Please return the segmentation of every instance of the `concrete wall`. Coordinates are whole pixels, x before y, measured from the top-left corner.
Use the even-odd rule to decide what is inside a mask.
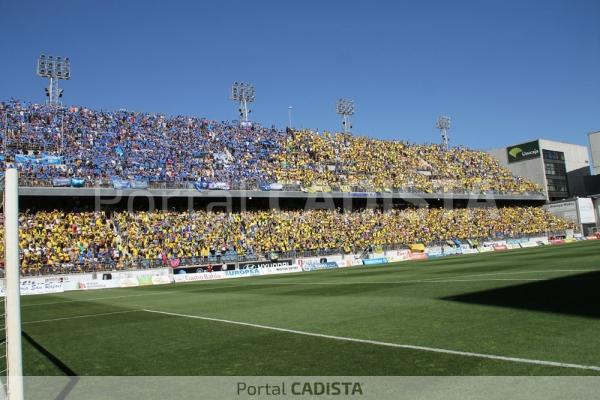
[[[554,141],[539,139],[539,143],[542,154],[539,158],[510,163],[508,163],[508,158],[505,147],[488,150],[487,152],[499,160],[501,164],[507,167],[514,175],[521,176],[541,185],[547,198],[547,183],[543,159],[543,150],[547,150],[563,152],[565,157],[565,164],[567,175],[569,191],[571,196],[585,196],[584,176],[590,175],[590,165],[588,147],[584,146]],[[600,136],[598,139],[598,147],[600,150]]]
[[[600,227],[600,197],[594,199],[594,204],[596,212],[596,216],[597,220],[596,222],[598,227]]]
[[[539,139],[541,149],[563,152],[565,157],[565,163],[567,174],[569,192],[571,197],[578,196],[585,196],[585,186],[583,176],[590,176],[590,165],[588,148],[585,146],[560,142]]]
[[[502,165],[508,168],[514,175],[523,177],[540,185],[543,189],[544,194],[547,200],[548,196],[547,191],[547,184],[544,170],[544,166],[542,157],[511,163],[508,162],[508,157],[506,147],[498,148],[486,151],[499,160]]]
[[[589,135],[589,141],[591,153],[591,158],[592,174],[596,175],[600,174],[600,131],[595,132],[591,132]]]
[[[565,158],[565,164],[568,172],[585,168],[590,168],[590,159],[588,149],[586,146],[547,140],[539,139],[541,149],[564,152]]]

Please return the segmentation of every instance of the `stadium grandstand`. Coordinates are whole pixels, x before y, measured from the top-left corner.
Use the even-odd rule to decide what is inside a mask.
[[[301,1],[45,2],[22,0],[2,3],[3,59],[0,72],[0,400],[51,399],[224,399],[498,400],[594,399],[600,391],[600,326],[600,195],[590,175],[598,130],[600,1],[558,0],[552,2],[395,2]],[[588,131],[593,157],[589,157],[583,133]]]
[[[0,103],[5,160],[9,163],[16,163],[24,186],[126,187],[259,189],[274,184],[278,187],[306,191],[369,192],[404,192],[437,193],[476,191],[500,194],[516,194],[539,193],[540,187],[512,174],[485,152],[459,148],[443,151],[439,145],[421,145],[374,139],[346,134],[336,134],[266,128],[256,124],[250,127],[241,127],[237,124],[182,116],[168,117],[164,115],[122,111],[113,112],[97,111],[84,107],[58,107],[14,101]]]
[[[84,107],[56,107],[13,100],[1,103],[4,162],[20,171],[23,196],[21,224],[22,273],[28,275],[169,266],[219,269],[228,262],[329,254],[360,254],[367,248],[385,250],[406,248],[412,244],[433,245],[453,241],[476,247],[479,241],[564,232],[574,226],[540,209],[540,187],[511,173],[487,153],[463,148],[444,149],[437,145],[423,145],[373,139],[349,134],[275,129],[182,116],[170,116],[124,111],[97,111]],[[207,192],[211,201],[233,192],[237,206],[218,210],[203,208],[211,203],[194,201],[187,210],[174,200],[163,211],[128,209],[128,190],[161,191],[191,194],[201,200]],[[110,207],[92,209],[91,203],[69,191],[90,188],[88,200],[104,189],[126,191],[120,201],[109,201]],[[459,198],[501,199],[499,207],[466,207],[464,202],[449,210],[441,205]],[[307,203],[306,198],[316,195],[351,196],[352,202]],[[276,193],[280,197],[276,208],[270,202],[252,202],[252,195],[269,197]],[[386,194],[394,200],[387,205],[380,201]],[[428,199],[420,204],[410,195]],[[76,201],[60,198],[72,194]],[[300,194],[305,201],[293,201]]]

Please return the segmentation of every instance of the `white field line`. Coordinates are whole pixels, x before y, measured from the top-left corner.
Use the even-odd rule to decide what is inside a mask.
[[[330,335],[276,327],[244,322],[192,315],[145,309],[141,310],[141,311],[178,317],[196,319],[250,327],[275,331],[320,338],[381,346],[447,354],[470,357],[482,358],[503,361],[546,366],[596,371],[600,371],[600,366],[575,364],[514,357],[452,350],[406,344],[402,344],[372,340]]]
[[[83,318],[110,315],[129,313],[134,312],[143,311],[139,309],[134,309],[132,310],[128,310],[112,312],[100,313],[92,314],[80,315],[50,319],[41,320],[27,321],[22,322],[22,324],[31,324],[58,321],[76,319]]]

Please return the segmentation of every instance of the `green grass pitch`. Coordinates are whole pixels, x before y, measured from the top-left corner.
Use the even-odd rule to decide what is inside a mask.
[[[23,331],[39,345],[23,340],[25,375],[57,375],[65,373],[65,366],[76,375],[600,375],[600,240],[563,245],[377,266],[366,266],[306,273],[215,281],[22,297]],[[181,315],[163,314],[144,310],[159,311]]]

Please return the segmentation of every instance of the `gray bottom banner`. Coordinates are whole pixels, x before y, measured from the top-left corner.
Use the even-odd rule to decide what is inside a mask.
[[[321,377],[257,376],[225,377],[173,377],[158,376],[154,377],[24,377],[25,399],[124,399],[128,400],[201,399],[255,400],[264,399],[312,399],[427,400],[453,400],[484,399],[504,400],[537,399],[543,400],[554,399],[600,399],[600,377],[377,377],[357,376]]]

